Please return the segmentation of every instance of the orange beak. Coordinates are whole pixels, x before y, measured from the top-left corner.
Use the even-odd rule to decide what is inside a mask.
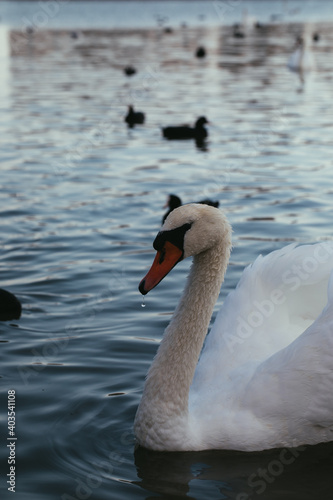
[[[142,280],[139,285],[139,291],[144,295],[146,294],[156,286],[171,270],[183,257],[183,251],[173,244],[167,241],[166,241],[162,249],[162,250],[157,251],[157,253],[150,269],[146,275]]]

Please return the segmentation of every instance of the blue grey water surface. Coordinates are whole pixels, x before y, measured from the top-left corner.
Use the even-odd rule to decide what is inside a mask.
[[[176,193],[187,203],[209,197],[219,202],[233,226],[233,249],[229,268],[215,311],[237,283],[244,267],[259,256],[288,244],[332,240],[333,118],[333,11],[328,2],[261,2],[266,16],[259,29],[250,22],[243,26],[244,38],[234,38],[232,25],[216,14],[212,23],[208,16],[213,2],[199,2],[193,15],[191,2],[172,2],[175,22],[159,2],[150,2],[149,28],[134,16],[127,19],[130,26],[103,26],[97,11],[110,12],[114,3],[84,2],[85,17],[90,12],[91,24],[81,21],[81,2],[71,6],[65,23],[57,15],[45,21],[40,2],[4,2],[0,39],[0,287],[15,293],[23,305],[22,319],[0,323],[1,363],[1,498],[67,500],[153,499],[157,498],[306,500],[332,498],[333,448],[331,444],[254,453],[211,451],[192,453],[155,453],[135,448],[132,424],[146,374],[164,330],[179,299],[190,263],[182,262],[143,302],[137,287],[154,257],[152,242],[160,226],[167,194]],[[205,147],[197,147],[192,141],[170,142],[162,139],[160,127],[174,123],[192,122],[202,114],[210,120],[209,137]],[[320,33],[319,41],[310,45],[317,67],[304,75],[288,71],[287,61],[298,35]],[[8,465],[7,391],[16,391],[15,497],[7,484]],[[123,121],[129,103],[146,113],[146,124],[129,130]],[[234,18],[243,21],[246,7],[249,22],[252,2],[219,2]],[[193,56],[199,43],[207,48],[207,58],[199,59]],[[129,79],[122,71],[127,64],[135,65],[137,73]],[[64,13],[69,3],[47,2],[49,10],[57,4]],[[28,32],[22,15],[32,21]],[[135,2],[145,12],[146,2]]]

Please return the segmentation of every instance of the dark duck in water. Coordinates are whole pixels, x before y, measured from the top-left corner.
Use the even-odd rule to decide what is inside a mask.
[[[195,54],[197,58],[204,58],[206,55],[206,51],[204,47],[200,46],[201,47],[198,47]]]
[[[136,74],[137,70],[132,66],[129,65],[124,68],[124,72],[126,76],[131,76],[135,74]]]
[[[127,123],[129,127],[133,127],[136,124],[143,124],[145,120],[145,116],[143,112],[138,111],[134,111],[134,109],[132,105],[128,106],[128,112],[125,118],[125,122]]]
[[[163,137],[170,140],[179,140],[194,139],[198,141],[202,141],[206,138],[208,134],[206,129],[204,125],[208,123],[207,119],[202,116],[197,119],[194,127],[190,127],[189,125],[173,126],[169,126],[162,129]]]
[[[7,291],[3,289],[0,289],[0,321],[6,321],[20,318],[22,309],[21,304],[17,298],[12,293]]]
[[[182,202],[180,198],[176,195],[172,194],[170,194],[167,199],[167,201],[164,207],[162,208],[168,208],[168,210],[164,215],[162,220],[162,224],[163,224],[168,215],[175,209],[181,206]],[[218,208],[219,206],[219,202],[217,201],[213,201],[209,199],[205,199],[194,203],[204,204]]]

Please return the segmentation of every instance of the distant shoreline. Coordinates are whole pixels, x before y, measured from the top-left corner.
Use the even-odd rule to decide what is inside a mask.
[[[291,0],[287,3],[283,0],[0,0],[1,14],[1,25],[13,28],[24,27],[56,29],[83,29],[96,28],[100,29],[139,28],[190,26],[200,26],[204,28],[211,26],[231,25],[237,23],[252,23],[257,22],[262,25],[266,24],[287,23],[318,23],[333,20],[333,5],[329,0],[307,1]]]

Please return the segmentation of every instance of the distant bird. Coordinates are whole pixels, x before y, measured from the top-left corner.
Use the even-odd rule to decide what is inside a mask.
[[[177,208],[182,205],[181,199],[176,195],[172,194],[170,194],[167,199],[167,201],[163,208],[168,208],[168,210],[164,215],[162,219],[162,224],[163,224],[168,215],[176,208]]]
[[[0,321],[6,321],[20,318],[22,309],[21,304],[17,298],[11,293],[3,289],[0,289]]]
[[[170,140],[177,140],[194,139],[198,141],[203,141],[207,137],[208,133],[204,126],[204,125],[208,123],[207,119],[203,115],[196,120],[194,127],[190,127],[189,125],[173,126],[169,126],[162,129],[163,137]]]
[[[307,48],[306,43],[303,38],[304,37],[298,36],[296,42],[296,47],[294,51],[291,55],[288,60],[288,67],[291,71],[300,72],[309,71],[315,68],[315,64],[313,54],[310,48]]]
[[[242,31],[241,30],[241,25],[237,23],[236,23],[233,28],[233,36],[236,38],[243,38],[245,37],[245,33]]]
[[[320,35],[318,33],[314,33],[312,39],[313,37],[313,41],[315,42],[318,42],[320,39]]]
[[[135,74],[137,71],[134,67],[129,65],[124,68],[124,72],[127,76],[131,76]]]
[[[196,53],[197,54],[195,54],[197,58],[204,58],[206,55],[206,51],[204,47],[201,46],[197,48]]]
[[[167,201],[163,208],[168,208],[168,210],[164,215],[162,220],[162,224],[163,224],[168,215],[175,209],[181,206],[182,206],[182,202],[180,198],[176,195],[172,194],[170,194],[167,199]],[[209,199],[205,199],[194,203],[204,204],[217,208],[219,207],[219,202],[217,201],[213,201]]]
[[[134,111],[133,105],[129,105],[131,106],[128,106],[128,112],[124,120],[128,125],[131,129],[135,124],[143,124],[145,120],[145,116],[143,112],[138,111]]]

